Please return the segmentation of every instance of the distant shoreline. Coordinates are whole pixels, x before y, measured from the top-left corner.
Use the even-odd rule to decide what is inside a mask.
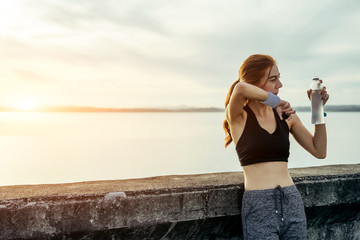
[[[191,108],[193,107],[185,108],[112,108],[90,107],[83,107],[67,106],[65,107],[61,106],[59,107],[47,107],[39,108],[32,110],[21,110],[10,108],[4,108],[0,107],[0,112],[105,112],[130,112],[128,113],[135,112],[160,112],[158,113],[165,112],[224,112],[224,110],[220,108],[209,107],[207,108]]]
[[[175,108],[105,108],[97,107],[59,106],[54,106],[50,107],[45,107],[32,110],[21,110],[12,108],[8,108],[0,107],[0,112],[105,112],[122,112],[126,113],[139,112],[152,112],[156,113],[167,112],[224,112],[223,108],[210,107],[202,108],[193,107]],[[360,112],[360,105],[332,105],[328,106],[325,106],[325,111],[330,112]],[[293,108],[299,112],[310,112],[310,107],[299,106]]]
[[[360,105],[331,105],[327,106],[327,104],[324,108],[325,111],[330,112],[360,112]],[[299,112],[310,112],[311,110],[310,106],[305,107],[301,107],[301,106],[299,107],[294,107],[295,110]]]

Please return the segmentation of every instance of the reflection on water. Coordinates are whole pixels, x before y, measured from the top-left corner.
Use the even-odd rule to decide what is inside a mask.
[[[160,175],[205,173],[209,172],[242,171],[232,144],[224,151],[223,144],[224,133],[221,126],[224,114],[220,113],[0,113],[0,185],[54,183],[99,180],[134,178]],[[352,163],[359,163],[358,156],[360,151],[356,145],[355,134],[360,131],[356,124],[360,119],[360,113],[329,113],[327,118],[328,138],[328,157],[324,160],[319,160],[311,156],[304,150],[291,138],[291,152],[289,162],[289,168],[331,164]],[[313,131],[309,113],[298,113],[301,119],[311,132]]]

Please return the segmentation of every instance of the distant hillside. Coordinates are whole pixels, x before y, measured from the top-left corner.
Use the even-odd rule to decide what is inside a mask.
[[[38,108],[32,112],[224,112],[223,108],[210,107],[206,108],[187,107],[179,108],[103,108],[95,107],[79,106],[81,107],[73,106],[53,106],[49,107]],[[328,106],[325,106],[325,111],[330,112],[360,112],[360,105],[332,105]],[[27,112],[16,109],[0,107],[0,112]],[[299,112],[309,112],[311,107],[298,106],[300,107],[294,107],[295,110]]]

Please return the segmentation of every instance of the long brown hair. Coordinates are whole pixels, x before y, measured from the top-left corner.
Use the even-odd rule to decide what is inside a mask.
[[[276,64],[276,62],[271,56],[267,55],[256,54],[248,57],[242,64],[239,70],[239,78],[231,86],[227,95],[225,102],[225,110],[228,105],[233,91],[236,85],[240,82],[244,82],[255,85],[259,83],[261,79],[269,68]],[[225,117],[225,119],[223,122],[223,128],[225,132],[225,148],[233,141],[230,130],[229,124]]]

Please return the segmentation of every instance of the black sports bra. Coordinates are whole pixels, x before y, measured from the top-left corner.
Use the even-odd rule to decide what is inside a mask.
[[[275,117],[276,123],[276,130],[271,134],[264,129],[260,126],[253,111],[247,105],[243,108],[247,113],[247,117],[244,130],[239,140],[236,145],[236,151],[238,155],[240,162],[241,166],[245,166],[262,162],[279,161],[288,162],[290,144],[289,139],[289,129],[287,124],[285,120],[280,120],[280,119],[275,109],[273,109]]]

